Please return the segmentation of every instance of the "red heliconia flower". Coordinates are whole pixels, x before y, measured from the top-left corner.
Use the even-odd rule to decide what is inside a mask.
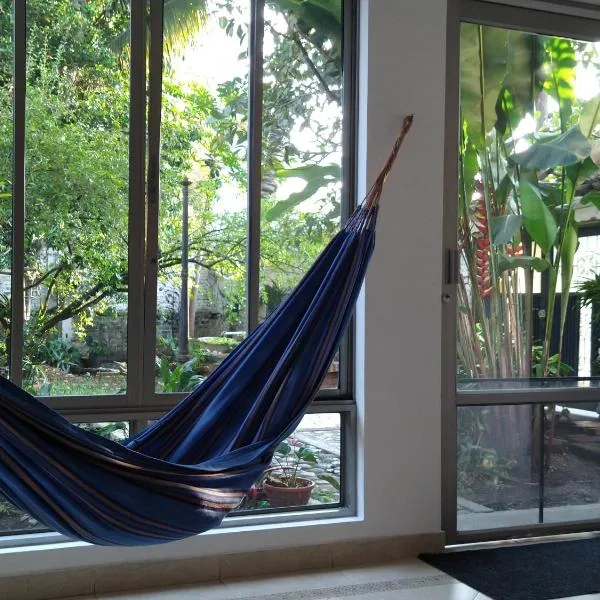
[[[508,246],[506,251],[509,255],[514,256],[519,256],[523,255],[523,245],[519,243],[516,247],[512,246]]]
[[[472,218],[475,229],[474,233],[476,250],[475,255],[476,284],[482,298],[486,298],[491,294],[492,290],[490,268],[490,251],[489,230],[485,199],[483,195],[483,183],[478,182],[477,187],[478,196],[475,202],[473,214]]]

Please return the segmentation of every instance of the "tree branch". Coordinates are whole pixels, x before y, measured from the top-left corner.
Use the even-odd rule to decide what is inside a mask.
[[[300,51],[307,65],[319,82],[330,101],[341,104],[341,97],[332,90],[331,89],[318,69],[310,57],[310,56],[303,44],[300,36],[297,32],[293,32],[292,39]]]
[[[65,268],[65,264],[61,263],[48,271],[36,280],[35,280],[30,284],[24,287],[25,291],[29,290],[40,285],[49,277],[54,274],[57,274]]]

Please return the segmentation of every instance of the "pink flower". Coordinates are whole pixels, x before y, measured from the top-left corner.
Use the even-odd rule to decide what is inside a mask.
[[[254,500],[258,499],[261,490],[259,488],[255,487],[251,487],[248,491],[247,496],[249,500]]]

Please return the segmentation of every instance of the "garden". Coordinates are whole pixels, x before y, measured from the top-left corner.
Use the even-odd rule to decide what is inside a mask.
[[[461,24],[461,122],[459,148],[457,327],[457,394],[460,403],[457,426],[459,521],[461,514],[529,510],[546,509],[591,505],[600,516],[600,463],[596,437],[600,421],[596,406],[581,406],[570,389],[597,386],[600,283],[600,106],[600,57],[598,44],[471,24]],[[564,390],[560,404],[502,405],[502,394],[557,386]],[[491,393],[499,400],[486,406],[468,406],[469,395]]]
[[[25,388],[41,396],[126,393],[128,304],[128,253],[129,2],[117,0],[97,0],[86,2],[27,0],[26,192],[23,378]],[[165,3],[165,29],[161,144],[158,285],[156,292],[156,392],[182,392],[198,384],[246,334],[248,88],[248,9],[230,0],[197,0],[187,3]],[[290,292],[340,226],[342,98],[342,0],[301,3],[279,0],[266,2],[261,206],[260,315],[264,319]],[[2,0],[0,8],[0,118],[0,373],[8,375],[8,342],[11,334],[12,188],[12,1]],[[186,253],[189,349],[179,348],[182,294],[184,180],[189,181]],[[222,65],[208,59],[216,46],[222,50]],[[335,365],[328,386],[337,386]]]

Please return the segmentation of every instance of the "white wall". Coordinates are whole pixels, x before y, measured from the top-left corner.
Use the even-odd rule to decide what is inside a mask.
[[[442,210],[446,0],[366,0],[361,44],[362,100],[361,115],[363,180],[372,181],[388,153],[406,112],[415,112],[415,124],[386,188],[379,222],[377,246],[368,275],[365,293],[359,305],[359,348],[364,347],[365,359],[358,357],[359,385],[359,436],[364,454],[361,458],[361,513],[358,518],[328,523],[271,526],[260,530],[218,531],[173,544],[143,549],[93,547],[75,543],[52,549],[27,548],[0,554],[0,576],[74,566],[209,555],[280,547],[328,542],[440,531],[440,334],[440,303]]]

